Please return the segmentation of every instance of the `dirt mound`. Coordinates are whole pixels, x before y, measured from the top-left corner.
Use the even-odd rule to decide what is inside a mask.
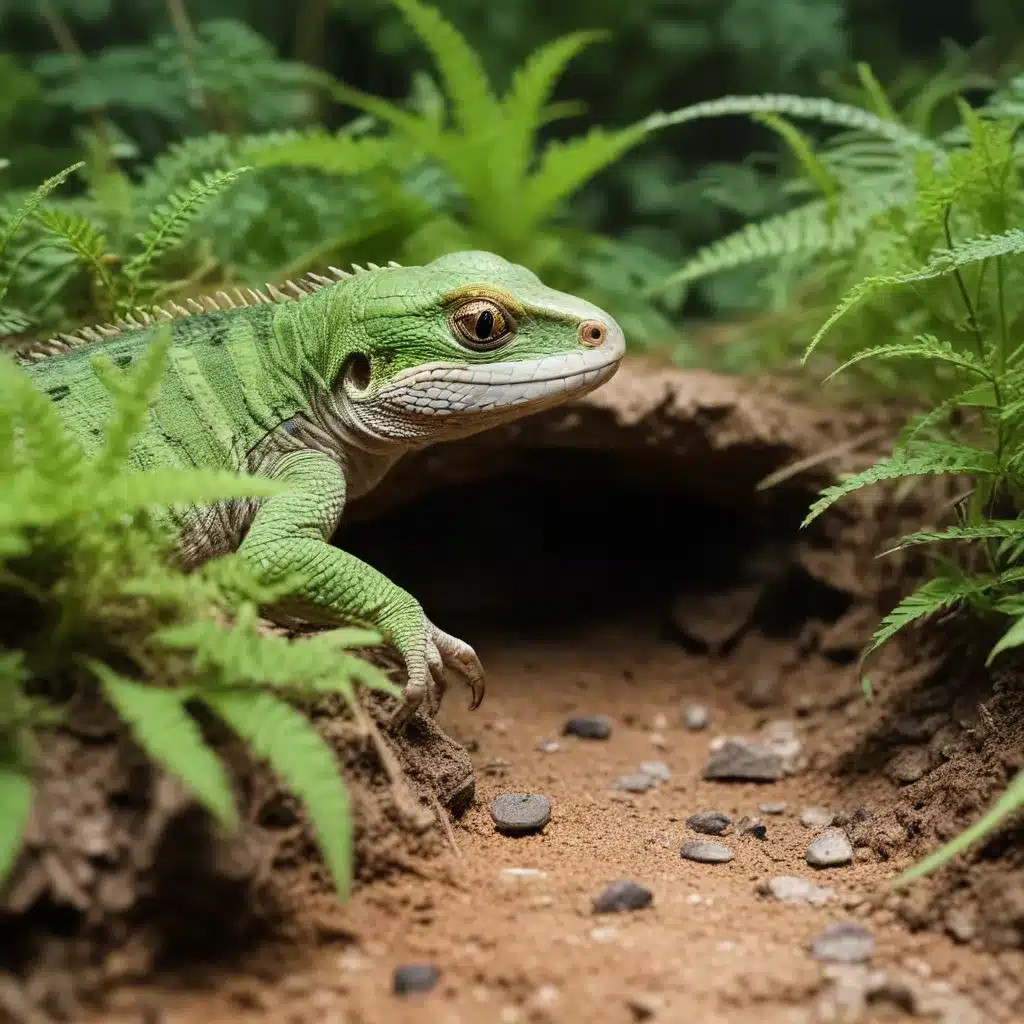
[[[819,488],[878,459],[901,420],[899,411],[810,403],[786,384],[677,371],[633,360],[604,388],[576,404],[406,459],[372,495],[354,505],[337,540],[419,596],[432,620],[477,645],[492,673],[516,659],[520,684],[546,676],[530,705],[515,703],[520,726],[500,732],[502,697],[471,717],[454,708],[464,694],[450,691],[439,725],[418,720],[397,744],[372,727],[384,708],[375,698],[355,717],[337,702],[323,702],[310,713],[337,753],[352,794],[357,825],[357,897],[349,908],[337,906],[300,808],[264,770],[247,765],[240,749],[225,749],[238,775],[248,827],[233,840],[218,836],[173,781],[147,767],[123,735],[63,732],[45,750],[41,790],[25,855],[3,897],[0,1013],[31,1021],[29,1005],[69,1018],[76,993],[91,993],[197,960],[223,965],[283,941],[259,975],[273,988],[299,951],[358,935],[372,949],[423,933],[425,950],[453,964],[468,935],[487,935],[493,949],[508,940],[493,893],[442,928],[436,908],[493,865],[485,808],[473,793],[510,781],[511,738],[542,733],[582,700],[647,722],[649,709],[699,693],[711,703],[724,693],[721,730],[741,733],[783,713],[800,722],[805,754],[788,799],[812,801],[818,791],[842,805],[860,857],[879,868],[862,879],[869,889],[967,824],[1004,784],[1021,756],[1019,676],[1008,670],[989,681],[974,652],[952,659],[948,632],[924,647],[894,645],[875,669],[878,700],[863,705],[852,664],[873,626],[924,568],[915,554],[876,559],[884,541],[942,518],[956,482],[860,491],[802,532],[798,525]],[[1021,947],[1020,836],[1011,826],[958,866],[885,904],[884,912],[981,949]],[[569,842],[586,843],[588,830],[626,844],[626,821],[603,819],[590,808],[574,828],[564,816],[554,822]],[[573,763],[535,754],[519,786],[573,787]],[[391,1021],[376,1006],[359,1016],[359,985],[331,989],[353,1020]],[[530,932],[528,943],[571,968],[578,950],[548,948],[548,936]],[[789,981],[793,999],[808,999],[821,986],[800,967]],[[259,982],[252,1020],[275,1004]],[[468,816],[450,836],[440,807]],[[687,685],[651,678],[670,664]],[[629,712],[611,695],[625,684],[636,711]],[[319,1011],[294,1008],[295,1020],[319,1019]],[[689,758],[673,772],[688,776],[700,768]],[[573,807],[590,807],[577,787]],[[209,1005],[195,1019],[213,1021]]]

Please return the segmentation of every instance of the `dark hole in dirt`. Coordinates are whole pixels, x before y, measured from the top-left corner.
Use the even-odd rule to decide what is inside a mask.
[[[833,621],[848,607],[849,597],[816,582],[786,557],[798,530],[799,514],[761,509],[752,496],[750,507],[742,510],[695,497],[684,481],[647,471],[642,478],[600,452],[537,450],[515,471],[434,491],[369,520],[342,527],[335,542],[367,561],[417,597],[435,623],[456,635],[515,633],[544,636],[595,623],[657,617],[667,622],[671,603],[682,594],[695,598],[761,581],[766,597],[757,603],[757,626],[770,634],[788,635],[810,616]]]

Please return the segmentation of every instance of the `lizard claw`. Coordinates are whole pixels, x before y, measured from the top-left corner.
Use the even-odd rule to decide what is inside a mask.
[[[445,632],[427,620],[427,633],[428,645],[432,644],[437,653],[443,669],[450,669],[459,674],[470,688],[472,697],[469,709],[476,710],[480,705],[485,695],[486,683],[484,670],[477,654],[468,644]],[[438,706],[445,690],[442,684],[438,700]]]
[[[406,657],[407,681],[400,704],[393,714],[388,727],[393,731],[399,730],[407,724],[425,700],[431,717],[437,714],[447,688],[447,672],[452,671],[462,677],[469,687],[472,695],[470,710],[478,709],[485,693],[485,673],[476,652],[466,643],[440,629],[424,617],[425,643],[421,655]]]

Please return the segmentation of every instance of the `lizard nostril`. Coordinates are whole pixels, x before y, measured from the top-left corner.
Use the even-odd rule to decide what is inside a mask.
[[[598,347],[603,343],[607,335],[607,326],[599,321],[587,321],[580,324],[578,335],[581,343],[586,346],[591,347]]]

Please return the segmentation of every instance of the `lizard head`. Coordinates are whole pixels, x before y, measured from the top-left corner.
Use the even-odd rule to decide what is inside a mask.
[[[349,284],[358,286],[351,296],[361,311],[359,333],[345,339],[334,379],[334,398],[344,406],[349,422],[375,437],[400,439],[412,444],[461,437],[583,395],[607,381],[617,370],[626,349],[622,330],[607,312],[581,299],[545,286],[533,272],[485,251],[449,254],[420,267],[389,267],[359,275]]]

